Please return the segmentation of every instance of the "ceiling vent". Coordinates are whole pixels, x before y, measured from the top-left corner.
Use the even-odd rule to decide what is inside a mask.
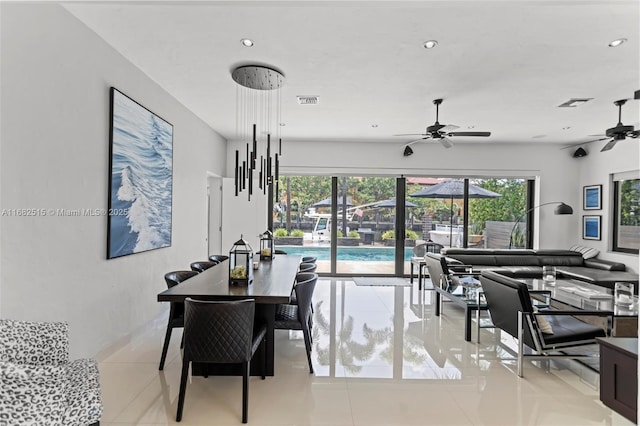
[[[581,105],[593,99],[594,98],[571,98],[571,99],[559,105],[558,107],[576,107]]]
[[[299,105],[318,105],[319,103],[319,96],[297,96],[297,100]]]

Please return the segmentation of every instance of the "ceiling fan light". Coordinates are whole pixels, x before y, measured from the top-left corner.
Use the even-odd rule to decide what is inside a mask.
[[[617,47],[621,45],[627,41],[627,39],[625,38],[622,38],[611,41],[608,45],[610,47]]]
[[[423,47],[427,49],[431,49],[437,46],[438,44],[437,40],[429,40],[425,42],[424,41]]]
[[[251,47],[255,44],[254,43],[251,39],[245,38],[244,38],[240,40],[241,44],[246,47]]]

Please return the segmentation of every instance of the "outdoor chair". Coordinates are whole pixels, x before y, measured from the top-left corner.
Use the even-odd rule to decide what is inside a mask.
[[[170,309],[167,327],[162,352],[159,368],[159,370],[163,370],[173,327],[174,328],[182,328],[184,325],[184,307],[183,303],[177,302],[170,302]],[[167,273],[164,277],[168,288],[171,288],[180,283],[198,274],[196,271],[175,271]],[[181,348],[183,347],[184,335],[181,344]]]
[[[534,310],[530,293],[526,284],[515,279],[490,271],[483,271],[480,279],[487,305],[494,325],[517,339],[518,343],[517,364],[517,373],[519,377],[523,377],[523,370],[524,358],[540,359],[565,358],[576,359],[597,357],[598,354],[571,354],[560,352],[567,349],[596,343],[596,337],[606,337],[605,329],[584,322],[573,316],[588,317],[612,317],[613,313],[608,311],[566,310]],[[525,345],[535,353],[526,353]]]
[[[185,339],[183,361],[176,418],[177,422],[181,421],[185,399],[186,387],[190,363],[229,364],[242,364],[243,387],[242,408],[242,422],[247,424],[248,416],[248,386],[251,360],[259,346],[265,342],[267,332],[266,325],[254,327],[255,307],[255,301],[251,299],[232,301],[199,301],[189,298],[185,298]],[[262,354],[263,361],[262,379],[264,379],[267,366],[265,353],[263,349]]]
[[[218,264],[220,262],[216,261],[198,261],[190,264],[190,268],[194,271],[200,273]]]
[[[307,356],[309,367],[309,372],[313,374],[313,367],[311,357],[311,338],[312,326],[311,317],[312,313],[311,310],[313,294],[317,280],[317,275],[310,280],[298,282],[294,288],[298,305],[284,304],[279,304],[276,308],[275,329],[284,330],[301,330],[303,334]]]

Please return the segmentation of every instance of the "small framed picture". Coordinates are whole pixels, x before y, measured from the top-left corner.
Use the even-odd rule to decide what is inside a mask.
[[[584,190],[583,197],[584,203],[583,210],[599,210],[603,207],[601,206],[602,198],[602,185],[593,185],[589,186],[584,186]]]
[[[601,215],[584,215],[583,218],[583,239],[588,240],[601,240]]]

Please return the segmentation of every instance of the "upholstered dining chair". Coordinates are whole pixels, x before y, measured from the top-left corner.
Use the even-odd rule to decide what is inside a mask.
[[[311,335],[312,329],[311,314],[312,316],[311,307],[313,294],[317,280],[317,275],[312,279],[297,283],[294,288],[298,305],[286,304],[281,304],[276,307],[275,329],[286,330],[301,330],[303,334],[308,361],[309,367],[309,372],[313,374],[313,367],[311,357]]]
[[[230,256],[222,255],[210,255],[209,258],[210,261],[214,261],[220,263],[230,258],[228,257]]]
[[[218,264],[220,262],[216,261],[198,261],[190,264],[191,269],[194,271],[199,273],[204,271]]]
[[[317,268],[317,265],[314,263],[301,263],[299,267],[299,272],[315,272]]]
[[[190,363],[223,364],[241,364],[243,380],[242,411],[242,422],[247,424],[248,416],[248,386],[251,360],[259,346],[265,342],[267,332],[266,325],[254,326],[255,312],[255,301],[251,299],[232,301],[201,301],[185,298],[185,338],[183,360],[176,419],[179,423],[182,418],[185,399],[187,381]],[[266,363],[265,350],[262,351],[263,371],[262,379],[265,379]]]
[[[302,263],[310,263],[315,264],[317,260],[317,257],[313,256],[303,256],[301,262]]]
[[[159,370],[163,370],[171,336],[173,328],[182,328],[184,325],[184,305],[180,302],[170,302],[170,309],[168,322],[162,352],[159,368]],[[175,271],[165,274],[164,278],[168,288],[171,288],[180,283],[198,274],[198,272],[192,271]],[[184,345],[181,341],[181,347]]]

